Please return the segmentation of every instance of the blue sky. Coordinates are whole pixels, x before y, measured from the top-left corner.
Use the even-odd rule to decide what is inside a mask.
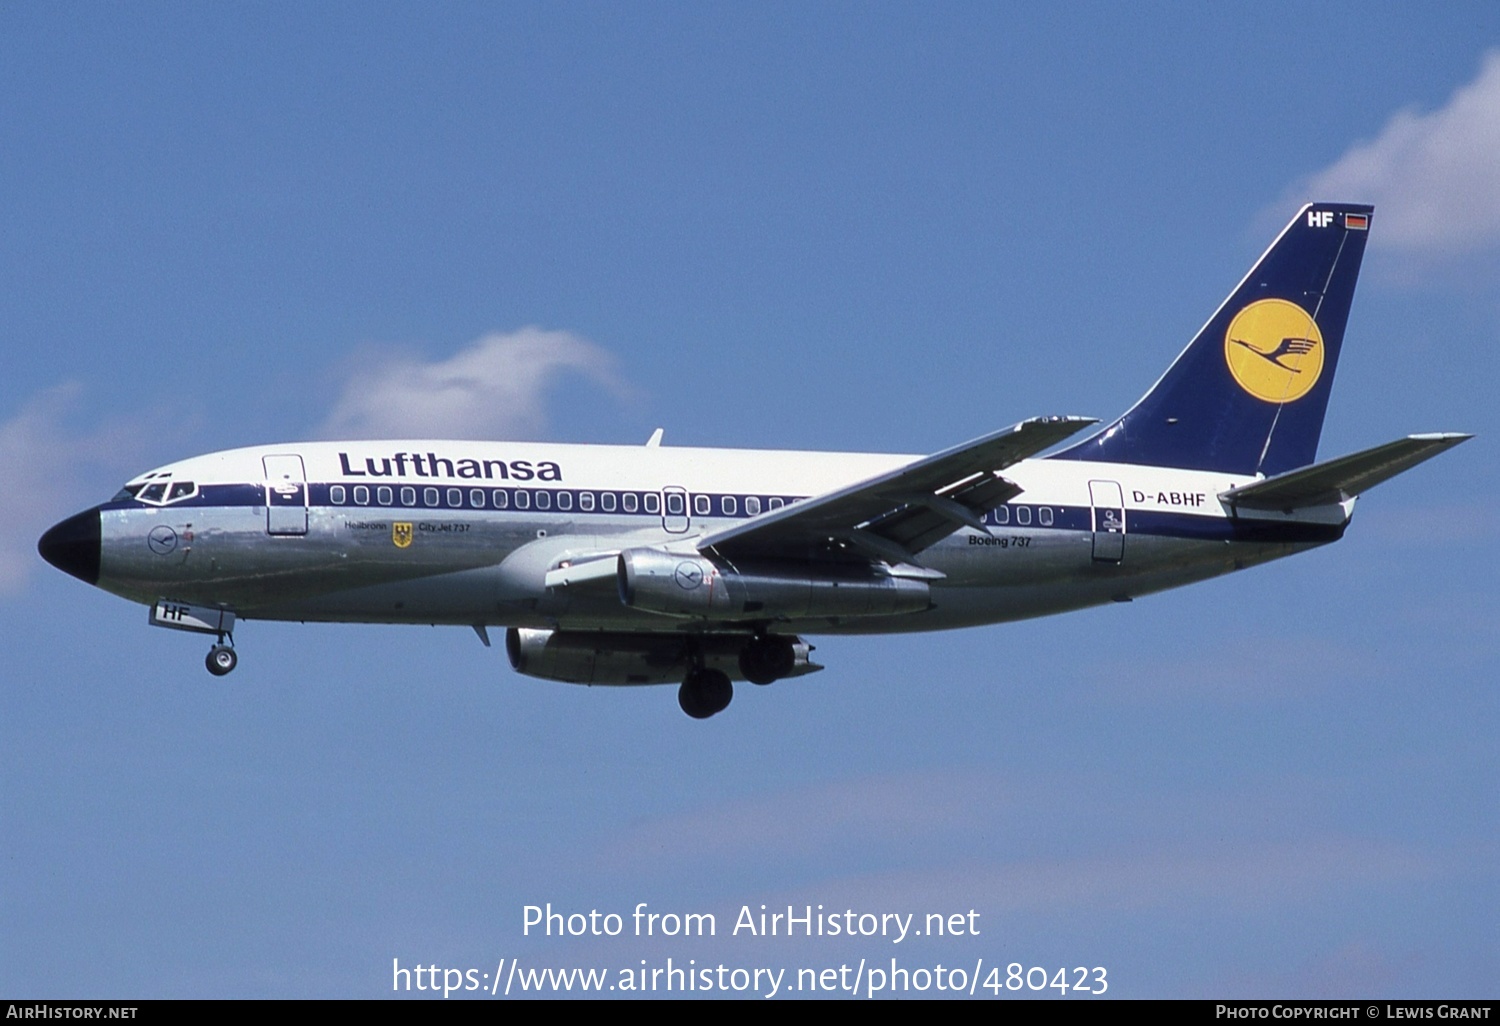
[[[501,957],[560,967],[685,960],[812,967],[899,956],[905,964],[1107,966],[1114,996],[1494,996],[1500,955],[1495,562],[1485,526],[1500,494],[1493,453],[1500,238],[1500,8],[1262,4],[1242,13],[1168,5],[545,5],[0,5],[0,312],[7,372],[0,379],[0,516],[0,993],[19,996],[385,996],[392,962],[490,970]],[[666,689],[579,689],[514,676],[501,654],[457,629],[246,624],[234,677],[209,679],[194,638],[147,628],[144,612],[49,569],[32,548],[41,530],[154,464],[218,448],[367,431],[634,443],[664,425],[667,443],[926,453],[1038,413],[1115,415],[1150,385],[1304,198],[1375,202],[1376,220],[1320,451],[1331,456],[1419,430],[1472,430],[1482,437],[1370,494],[1340,544],[1229,578],[1107,609],[943,635],[818,641],[824,674],[741,693],[725,716],[691,723]],[[980,911],[981,936],[913,942],[725,938],[742,904],[908,912]],[[523,906],[716,913],[714,941],[523,937]]]

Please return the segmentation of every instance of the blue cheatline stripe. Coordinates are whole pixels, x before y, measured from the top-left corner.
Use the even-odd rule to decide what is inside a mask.
[[[1127,515],[1127,538],[1132,534],[1199,540],[1218,540],[1252,542],[1326,542],[1338,540],[1344,533],[1346,524],[1337,525],[1247,520],[1167,512],[1130,510]]]
[[[421,485],[368,486],[314,483],[309,486],[311,508],[353,513],[366,511],[416,517],[428,512],[487,512],[508,514],[662,518],[660,493],[543,488],[479,488]],[[1243,520],[1200,514],[1128,509],[1126,513],[1127,534],[1189,539],[1258,542],[1318,542],[1338,540],[1344,534],[1344,526]],[[1093,526],[1091,507],[1019,503],[1008,503],[983,515],[985,525],[1004,531],[1051,531],[1090,532]],[[182,510],[186,509],[265,507],[264,486],[252,484],[202,485],[195,496],[163,507],[131,500],[103,504],[102,510],[143,509]],[[768,510],[773,499],[787,505],[798,499],[792,496],[704,493],[687,493],[687,516],[744,519]],[[400,505],[402,488],[412,489],[418,502],[427,499],[428,488],[437,491],[434,505]],[[362,505],[353,501],[355,487],[369,488],[369,501]],[[711,513],[696,512],[695,504],[702,497],[708,498]],[[331,493],[334,488],[344,488],[344,503],[333,503]],[[388,487],[392,494],[389,506],[378,502],[381,490]],[[624,510],[625,495],[634,497],[634,510]],[[657,503],[650,512],[644,509],[648,495]],[[484,505],[475,505],[473,492],[482,493]],[[605,495],[613,499],[614,509],[604,509]],[[750,499],[759,505],[754,514],[749,511]]]

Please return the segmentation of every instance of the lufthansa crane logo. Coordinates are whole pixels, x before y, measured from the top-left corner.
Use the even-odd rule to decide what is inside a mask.
[[[1320,329],[1310,314],[1296,304],[1283,299],[1263,299],[1247,305],[1232,319],[1225,337],[1224,352],[1229,369],[1236,382],[1249,394],[1265,402],[1280,403],[1295,401],[1308,393],[1320,378],[1324,362],[1324,347]]]
[[[703,570],[697,563],[690,561],[682,561],[675,569],[674,577],[679,587],[685,590],[694,590],[702,584],[705,576]]]

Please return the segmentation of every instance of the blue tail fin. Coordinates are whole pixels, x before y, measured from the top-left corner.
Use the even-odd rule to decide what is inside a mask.
[[[1363,205],[1316,203],[1302,209],[1151,390],[1136,405],[1102,431],[1052,457],[1270,475],[1313,464],[1374,208]]]

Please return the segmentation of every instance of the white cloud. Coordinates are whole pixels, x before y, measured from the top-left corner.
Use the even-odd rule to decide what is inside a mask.
[[[1435,256],[1467,253],[1500,243],[1500,51],[1489,52],[1476,79],[1453,94],[1446,106],[1425,114],[1409,109],[1396,113],[1374,140],[1357,144],[1331,166],[1315,174],[1296,188],[1298,200],[1371,202],[1377,206],[1376,226],[1382,244]]]
[[[15,416],[0,424],[0,479],[6,483],[0,490],[0,521],[8,528],[0,538],[0,595],[13,595],[22,590],[32,568],[41,565],[35,549],[35,541],[52,522],[106,496],[86,495],[86,486],[96,475],[89,469],[124,462],[142,449],[140,426],[118,423],[80,431],[68,423],[84,390],[77,382],[68,382],[41,392],[26,402]]]
[[[535,437],[545,429],[545,392],[559,377],[578,375],[618,395],[626,392],[609,353],[572,333],[527,327],[514,332],[489,334],[448,359],[428,364],[409,356],[377,355],[372,368],[354,373],[320,431],[326,437],[376,437],[385,436],[475,438]]]

